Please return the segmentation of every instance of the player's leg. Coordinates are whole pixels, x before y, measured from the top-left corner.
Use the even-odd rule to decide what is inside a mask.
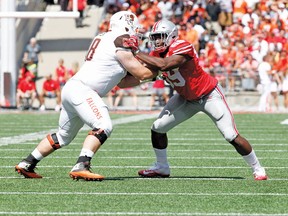
[[[17,90],[16,97],[16,102],[17,108],[21,108],[22,104],[22,99],[24,94],[21,90]]]
[[[64,146],[69,144],[74,138],[80,129],[84,125],[80,118],[76,115],[72,113],[67,113],[64,107],[61,111],[59,121],[59,129],[57,133],[48,134],[44,139],[42,139],[35,149],[23,160],[19,164],[15,166],[16,171],[21,174],[26,178],[42,178],[42,176],[34,172],[34,170],[37,164],[44,158],[49,155],[56,150]]]
[[[149,168],[145,170],[141,170],[137,173],[141,176],[146,177],[170,177],[170,171],[169,164],[167,158],[167,151],[168,143],[167,132],[174,127],[184,121],[190,118],[198,112],[194,109],[193,104],[189,103],[177,94],[170,99],[161,112],[159,116],[152,126],[151,131],[151,138],[152,144],[156,158],[156,163]]]
[[[84,102],[79,105],[75,108],[79,116],[80,116],[84,123],[91,127],[92,129],[88,134],[84,141],[83,146],[76,163],[72,169],[70,173],[70,177],[74,179],[95,180],[101,180],[105,178],[103,176],[92,172],[90,170],[91,161],[94,155],[110,135],[112,131],[112,122],[109,115],[108,108],[106,105],[96,92],[91,90],[85,94],[84,98]]]
[[[114,105],[115,110],[118,106],[120,102],[124,95],[124,89],[120,89],[117,94],[118,94],[116,98],[115,97]]]
[[[211,93],[205,103],[203,112],[205,112],[213,121],[216,125],[219,130],[226,140],[234,146],[236,150],[243,158],[252,169],[254,174],[255,180],[266,180],[267,178],[264,168],[261,166],[259,161],[251,145],[245,138],[241,136],[237,130],[233,115],[230,109],[227,104],[226,100],[221,87],[217,86],[215,90]]]
[[[79,95],[74,93],[72,89],[78,89],[68,85],[63,89],[63,108],[60,113],[59,122],[59,128],[57,133],[48,134],[27,157],[17,165],[15,167],[16,171],[21,174],[22,174],[27,178],[39,178],[43,177],[34,172],[34,169],[39,162],[45,157],[49,155],[56,150],[64,146],[69,144],[74,138],[77,134],[80,129],[83,125],[83,123],[74,110],[74,105],[70,99],[72,95]]]

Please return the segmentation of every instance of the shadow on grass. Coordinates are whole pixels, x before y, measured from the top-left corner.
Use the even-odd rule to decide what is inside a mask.
[[[208,180],[243,180],[246,178],[242,177],[224,176],[174,176],[166,178],[160,177],[149,178],[149,177],[131,176],[127,176],[125,177],[107,177],[103,180],[105,181],[114,180],[118,180],[135,179],[162,179],[166,180],[173,179],[181,179],[186,180],[184,179],[191,180],[199,180],[203,179]]]

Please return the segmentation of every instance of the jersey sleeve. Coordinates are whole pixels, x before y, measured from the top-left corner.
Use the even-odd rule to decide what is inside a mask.
[[[188,42],[184,40],[179,40],[175,42],[170,46],[169,53],[170,51],[171,55],[188,55],[193,58],[195,54],[195,50],[193,46],[193,45]]]

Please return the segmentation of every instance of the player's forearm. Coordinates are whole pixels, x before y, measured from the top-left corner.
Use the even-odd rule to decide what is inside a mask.
[[[154,69],[161,70],[164,68],[165,68],[166,64],[164,59],[162,58],[154,57],[150,56],[147,54],[142,52],[138,52],[136,55],[136,57],[149,66],[152,66]]]
[[[133,87],[139,85],[140,83],[140,81],[134,77],[130,75],[129,77],[129,75],[127,76],[120,81],[117,86],[121,88]]]

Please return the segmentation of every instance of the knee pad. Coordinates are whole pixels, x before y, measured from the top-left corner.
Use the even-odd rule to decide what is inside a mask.
[[[229,129],[231,128],[227,129],[223,131],[222,130],[222,134],[227,141],[230,142],[232,141],[237,137],[238,133],[233,129]]]
[[[88,134],[88,135],[92,135],[96,137],[100,141],[101,145],[104,144],[104,143],[107,139],[108,138],[103,129],[95,128],[93,128]]]
[[[54,150],[56,150],[62,147],[60,145],[58,139],[56,135],[56,133],[52,133],[54,134],[49,134],[48,133],[47,138],[51,146]]]
[[[161,119],[157,119],[152,125],[151,130],[158,133],[163,133],[161,134],[167,133],[168,130],[166,130],[168,129],[162,126],[162,122]]]

